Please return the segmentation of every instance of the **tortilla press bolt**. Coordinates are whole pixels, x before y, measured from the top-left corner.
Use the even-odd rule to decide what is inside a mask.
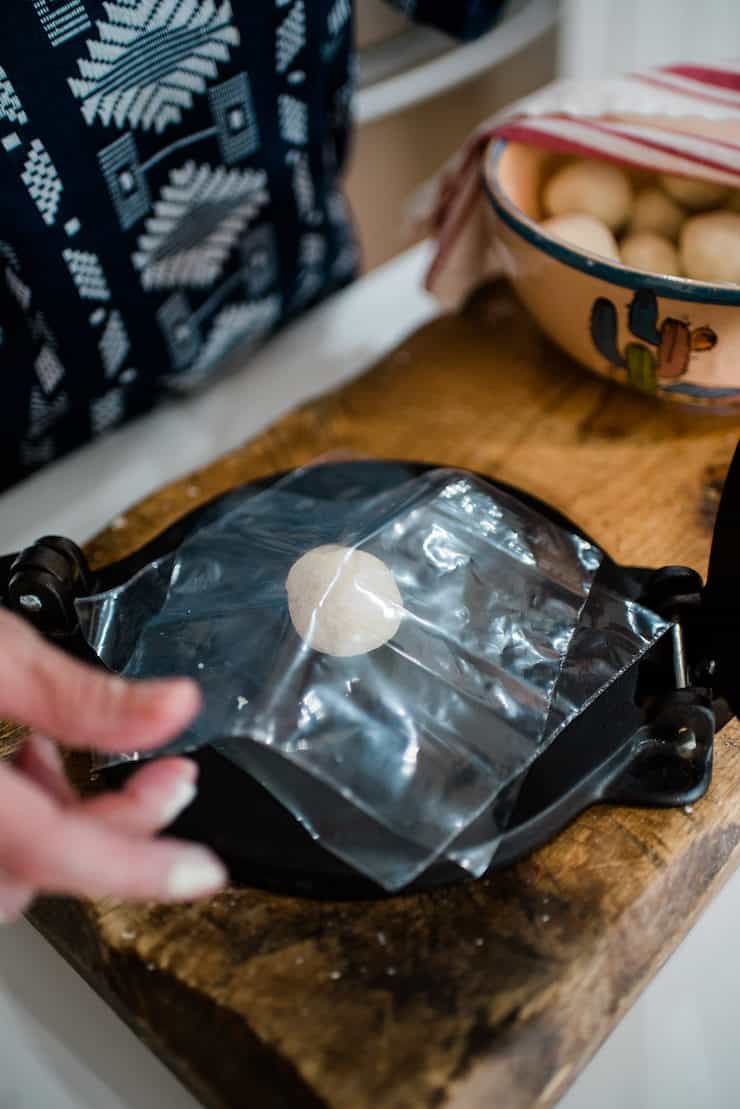
[[[20,553],[11,565],[7,595],[9,608],[21,615],[45,635],[62,636],[71,634],[77,627],[75,601],[87,592],[89,571],[84,554],[71,540],[56,536],[46,536]]]

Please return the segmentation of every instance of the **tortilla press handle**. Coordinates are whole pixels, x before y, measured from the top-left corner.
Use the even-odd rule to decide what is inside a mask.
[[[703,619],[708,650],[713,669],[712,679],[714,688],[727,700],[734,714],[740,716],[740,442],[736,449],[725,480],[714,529],[706,583],[702,600]]]
[[[44,635],[55,638],[72,635],[78,627],[75,601],[89,592],[90,571],[84,554],[73,541],[59,536],[48,536],[39,540],[16,556],[10,564],[4,598],[6,607],[20,615]]]

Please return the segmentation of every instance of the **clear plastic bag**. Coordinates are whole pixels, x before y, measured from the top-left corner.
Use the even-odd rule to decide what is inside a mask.
[[[544,750],[576,716],[582,712],[655,643],[669,627],[660,617],[636,603],[613,592],[596,579],[593,585],[571,640],[551,704],[550,711],[540,751]],[[510,811],[517,798],[521,777],[499,799],[495,810],[470,825],[445,853],[448,859],[475,876],[480,876],[488,867],[495,856],[501,829],[506,827]]]
[[[482,838],[475,822],[500,799],[562,727],[663,632],[658,618],[592,584],[603,554],[514,497],[464,472],[437,470],[378,493],[360,480],[356,489],[333,490],[329,466],[324,486],[320,469],[289,478],[268,489],[231,499],[173,554],[150,565],[124,587],[79,603],[80,622],[91,645],[110,668],[133,678],[188,673],[204,688],[204,709],[192,727],[166,750],[190,750],[209,743],[272,791],[322,844],[388,889],[400,889],[442,855],[478,874],[488,865],[498,842],[494,820]],[[288,611],[285,579],[304,552],[328,544],[377,556],[390,569],[403,599],[400,626],[388,643],[365,654],[339,658],[316,650],[296,633]],[[318,609],[331,604],[338,582],[330,581]]]

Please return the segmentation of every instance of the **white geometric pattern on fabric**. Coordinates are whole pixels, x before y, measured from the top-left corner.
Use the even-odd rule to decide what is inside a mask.
[[[283,139],[287,142],[299,145],[305,145],[308,138],[308,114],[307,105],[302,101],[287,94],[281,94],[278,99],[278,106],[280,129]]]
[[[309,233],[302,236],[299,249],[299,265],[302,267],[313,267],[322,265],[326,254],[326,241],[322,235],[314,233]]]
[[[322,268],[326,254],[326,241],[322,234],[308,233],[301,237],[298,254],[298,277],[292,306],[294,309],[302,307],[317,295],[324,283]]]
[[[56,390],[65,373],[64,368],[57,355],[57,341],[42,310],[32,308],[33,295],[29,286],[20,278],[18,256],[9,244],[0,239],[0,261],[6,263],[0,266],[8,290],[21,308],[33,343],[38,345],[39,351],[34,364],[37,378],[45,394],[49,394]],[[43,404],[37,399],[35,411],[43,410]]]
[[[279,271],[278,251],[274,227],[270,224],[266,223],[252,231],[241,239],[239,246],[243,261],[242,272],[246,293],[251,301],[262,296],[278,281]]]
[[[260,139],[257,119],[253,104],[250,82],[246,73],[240,73],[234,77],[209,89],[211,109],[218,131],[218,138],[222,157],[228,166],[259,150]]]
[[[128,132],[98,152],[98,159],[122,229],[128,230],[149,211],[152,204],[147,180],[141,166],[134,136]]]
[[[63,257],[66,262],[79,294],[82,299],[102,301],[110,301],[111,295],[99,257],[94,253],[67,248],[63,252]]]
[[[153,216],[146,221],[146,231],[138,239],[138,250],[133,256],[133,262],[141,272],[142,286],[147,289],[181,286],[207,287],[218,277],[233,248],[247,225],[269,199],[264,171],[227,169],[221,166],[214,169],[191,161],[170,173],[169,183],[163,187],[160,199],[155,203]]]
[[[278,27],[276,35],[276,68],[278,73],[284,73],[288,67],[305,45],[306,39],[306,20],[303,0],[297,0],[295,5],[282,23]]]
[[[347,203],[342,193],[336,189],[327,199],[327,211],[330,222],[335,226],[343,241],[331,268],[331,278],[336,281],[343,281],[355,276],[360,264],[360,254],[358,246],[354,239],[347,236],[347,229],[350,218]]]
[[[220,65],[229,63],[232,48],[240,44],[240,34],[233,22],[231,0],[134,0],[104,3],[107,20],[97,22],[99,39],[88,41],[89,59],[78,59],[79,76],[68,79],[75,97],[82,102],[81,109],[87,124],[92,125],[97,118],[107,125],[138,127],[160,133],[169,125],[179,123],[184,112],[192,107],[195,96],[206,91],[207,81],[217,78]]]
[[[31,144],[30,152],[26,160],[21,177],[47,226],[54,226],[63,188],[62,182],[50,157],[41,140],[35,138]]]
[[[69,397],[63,393],[58,395],[54,400],[48,401],[43,395],[39,387],[35,386],[31,390],[29,420],[29,434],[32,439],[44,434],[66,414],[69,408]]]
[[[30,306],[32,298],[31,290],[18,275],[15,270],[8,266],[5,271],[5,278],[7,286],[10,292],[14,297],[21,308],[26,312]]]
[[[6,120],[15,125],[24,126],[28,121],[28,117],[25,112],[18,96],[4,69],[0,65],[0,120]]]
[[[118,310],[112,310],[98,345],[106,377],[109,380],[117,375],[124,362],[130,349],[130,340],[123,320]]]
[[[315,190],[308,157],[306,153],[299,153],[292,151],[287,156],[288,162],[293,164],[293,190],[297,208],[302,220],[309,220],[313,216],[315,204]]]
[[[110,390],[102,396],[91,402],[90,409],[90,420],[94,434],[99,434],[120,423],[123,418],[125,407],[124,403],[125,391],[121,388],[117,387]]]
[[[340,32],[349,19],[351,14],[351,5],[350,0],[335,0],[327,16],[327,25],[331,35],[335,36]]]
[[[353,277],[356,273],[360,263],[360,255],[358,246],[352,240],[348,240],[341,248],[331,267],[331,275],[334,280],[344,280]]]
[[[300,272],[298,278],[294,295],[292,301],[291,306],[293,310],[298,310],[306,306],[313,298],[317,296],[324,284],[323,278],[320,272],[312,269],[308,269]]]
[[[327,199],[327,211],[330,222],[339,228],[345,228],[349,218],[349,213],[347,203],[343,194],[340,191],[336,190],[331,193]]]
[[[19,270],[19,260],[16,252],[5,240],[0,240],[0,256],[16,270]]]
[[[206,380],[216,365],[237,347],[244,347],[244,353],[263,338],[279,320],[282,302],[280,295],[276,294],[258,301],[228,305],[219,312],[215,319],[199,357],[191,369],[170,379],[172,384],[180,387],[191,388]]]
[[[33,0],[33,4],[42,25],[52,45],[56,47],[75,37],[92,26],[81,0]]]
[[[44,345],[36,359],[35,364],[36,374],[44,392],[47,395],[52,393],[64,376],[65,370],[57,355],[48,345]]]
[[[186,296],[180,291],[170,296],[157,311],[157,318],[168,348],[172,364],[176,371],[182,370],[191,365],[201,348],[202,342],[199,325],[192,312]]]

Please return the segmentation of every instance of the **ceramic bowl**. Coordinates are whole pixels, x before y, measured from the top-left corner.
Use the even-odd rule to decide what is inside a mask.
[[[504,268],[523,303],[547,335],[582,365],[604,376],[675,401],[708,407],[740,407],[740,288],[637,271],[544,234],[539,226],[541,185],[558,155],[516,143],[498,140],[489,144],[484,161],[484,181]]]

